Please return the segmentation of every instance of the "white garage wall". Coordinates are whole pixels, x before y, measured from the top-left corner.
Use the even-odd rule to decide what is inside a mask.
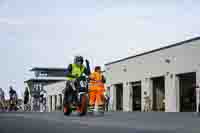
[[[154,52],[149,54],[126,60],[116,63],[108,65],[105,66],[106,70],[106,74],[107,82],[108,85],[116,84],[120,82],[126,83],[127,82],[138,81],[142,80],[142,102],[144,102],[143,92],[146,90],[150,93],[151,91],[149,87],[150,86],[148,83],[151,81],[146,81],[147,83],[144,82],[147,77],[147,80],[152,77],[165,76],[166,86],[165,84],[166,94],[166,111],[172,112],[177,111],[178,111],[178,104],[176,103],[180,102],[175,98],[178,96],[177,87],[177,80],[175,74],[185,73],[190,72],[197,72],[197,74],[200,70],[200,40],[196,40],[194,41],[177,46],[162,50]],[[124,96],[124,102],[128,102],[127,98],[128,98],[129,93],[124,93],[128,96]],[[127,68],[127,72],[122,71],[123,66],[124,64]],[[170,59],[172,63],[168,64],[165,61],[166,59]],[[124,104],[124,107],[126,111],[127,109],[127,104]],[[171,73],[173,75],[171,79],[170,77]],[[169,74],[167,77],[167,72],[169,72]],[[127,90],[127,87],[123,88]],[[196,80],[200,81],[200,79]]]

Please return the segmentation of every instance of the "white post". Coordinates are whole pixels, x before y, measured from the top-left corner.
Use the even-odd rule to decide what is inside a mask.
[[[150,108],[153,110],[153,101],[154,103],[153,98],[153,83],[152,79],[149,78],[148,81],[148,86],[149,94],[151,102]]]
[[[64,100],[64,95],[62,93],[61,99],[62,97],[62,104]]]
[[[166,112],[179,112],[180,105],[179,100],[180,102],[179,97],[179,77],[174,74],[169,74],[165,76],[165,108]]]
[[[145,109],[145,94],[143,93],[147,92],[146,82],[147,82],[144,78],[141,82],[141,86],[142,92],[141,91],[142,95],[141,106],[142,113]]]
[[[51,112],[52,108],[51,110],[52,106],[51,107],[52,103],[52,100],[50,94],[48,97],[48,101],[47,99],[48,103],[48,111]]]
[[[199,112],[199,108],[200,100],[200,88],[196,88],[196,105],[197,109],[196,107],[196,112]],[[199,85],[198,84],[198,86],[199,86]]]
[[[174,98],[175,96],[176,98],[176,112],[180,112],[180,90],[179,77],[175,75],[172,77],[176,79],[172,81],[176,82],[172,84],[174,85],[173,88],[175,92]]]
[[[131,88],[133,88],[131,83],[128,84],[129,92],[129,109],[132,113],[134,111],[133,108],[133,89]]]
[[[116,89],[115,85],[111,85],[110,92],[110,103],[111,109],[112,111],[116,111]]]
[[[55,111],[55,95],[53,95],[52,98],[52,112]]]
[[[173,92],[171,91],[172,89],[172,79],[171,79],[169,74],[165,76],[165,112],[170,112],[176,107],[172,107],[174,106],[172,102],[174,99],[172,99],[173,97]]]
[[[63,95],[62,94],[60,95],[61,101],[61,112],[63,109]]]
[[[199,89],[200,85],[200,69],[199,69],[196,74],[196,82],[197,86],[196,91],[196,108],[197,106],[196,111],[199,112],[200,96],[200,87]]]
[[[177,83],[177,79],[176,75],[172,74],[169,74],[165,76],[165,108],[166,112],[177,112],[177,93],[179,88],[176,87],[178,87],[176,81]]]
[[[149,108],[152,108],[153,100],[153,83],[151,79],[150,78],[146,78],[142,80],[142,86],[141,84],[142,88],[141,86],[142,90],[142,101],[141,99],[142,103],[141,102],[142,106],[142,111],[144,111],[145,107],[145,97],[148,96],[150,97],[151,103],[151,107]],[[145,95],[144,92],[148,93]]]
[[[60,109],[61,104],[60,101],[61,98],[59,94],[57,96],[57,101],[56,105],[57,109]]]
[[[131,87],[129,82],[125,82],[124,84],[123,82],[123,111],[128,112],[130,112],[131,111],[130,102],[132,99],[130,96],[130,89]]]
[[[33,106],[34,108],[33,104],[34,105],[33,99],[34,101],[34,99],[31,95],[30,101],[31,107],[31,111],[34,111]]]

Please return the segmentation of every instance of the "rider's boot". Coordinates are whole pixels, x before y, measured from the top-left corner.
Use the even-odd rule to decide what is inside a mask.
[[[97,109],[96,108],[95,115],[103,115],[104,113],[104,108],[105,110],[104,106],[105,102],[104,95],[101,93],[97,93],[96,98],[96,103],[95,101],[96,105]]]

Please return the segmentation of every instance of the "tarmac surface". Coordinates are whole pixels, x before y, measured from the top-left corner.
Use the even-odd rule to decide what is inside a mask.
[[[145,113],[135,112],[131,113],[117,112],[112,113],[112,112],[105,113],[105,115],[100,117],[90,116],[79,117],[77,116],[72,116],[68,117],[63,115],[64,114],[60,112],[46,113],[38,113],[30,112],[26,113],[20,112],[16,113],[12,112],[13,113],[0,113],[0,133],[65,133],[124,133],[200,133],[200,117],[195,113],[169,113],[153,112]]]

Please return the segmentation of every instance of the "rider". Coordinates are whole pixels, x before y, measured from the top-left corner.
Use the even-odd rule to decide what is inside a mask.
[[[0,88],[0,108],[1,106],[0,110],[1,108],[3,112],[5,109],[5,103],[4,105],[5,100],[5,96],[4,92],[2,88]]]
[[[104,94],[105,90],[104,83],[106,82],[105,78],[102,73],[101,68],[100,66],[97,66],[96,65],[95,70],[90,76],[89,93],[90,100],[89,101],[89,112],[93,112],[96,104],[98,111],[99,112],[104,112],[105,97]]]
[[[9,93],[10,97],[10,101],[12,98],[12,96],[17,96],[17,94],[15,90],[14,90],[12,86],[9,87],[10,89]]]
[[[40,111],[42,112],[46,111],[46,103],[47,97],[45,89],[44,91],[43,89],[40,93]]]
[[[107,93],[107,92],[104,93],[105,99],[105,111],[108,111],[108,109],[110,98],[108,94]]]
[[[69,99],[68,99],[70,94],[72,93],[72,89],[71,82],[73,80],[82,78],[83,73],[84,74],[89,76],[90,74],[90,70],[89,61],[87,60],[85,60],[86,62],[86,68],[83,64],[84,60],[83,57],[81,56],[77,56],[74,58],[74,62],[73,64],[69,64],[68,68],[67,69],[66,74],[67,78],[66,87],[64,91],[64,99],[63,103],[64,105],[68,105],[69,103]],[[64,108],[64,112],[67,112],[67,108],[65,106]],[[77,111],[79,111],[78,108]]]
[[[13,100],[14,100],[17,105],[18,101],[18,97],[16,92],[13,88],[12,86],[8,87],[10,88],[9,94],[10,98],[10,102],[11,106],[13,106],[12,101]],[[15,97],[16,99],[12,99]]]
[[[27,86],[24,93],[24,104],[27,104],[29,101],[29,92]]]

